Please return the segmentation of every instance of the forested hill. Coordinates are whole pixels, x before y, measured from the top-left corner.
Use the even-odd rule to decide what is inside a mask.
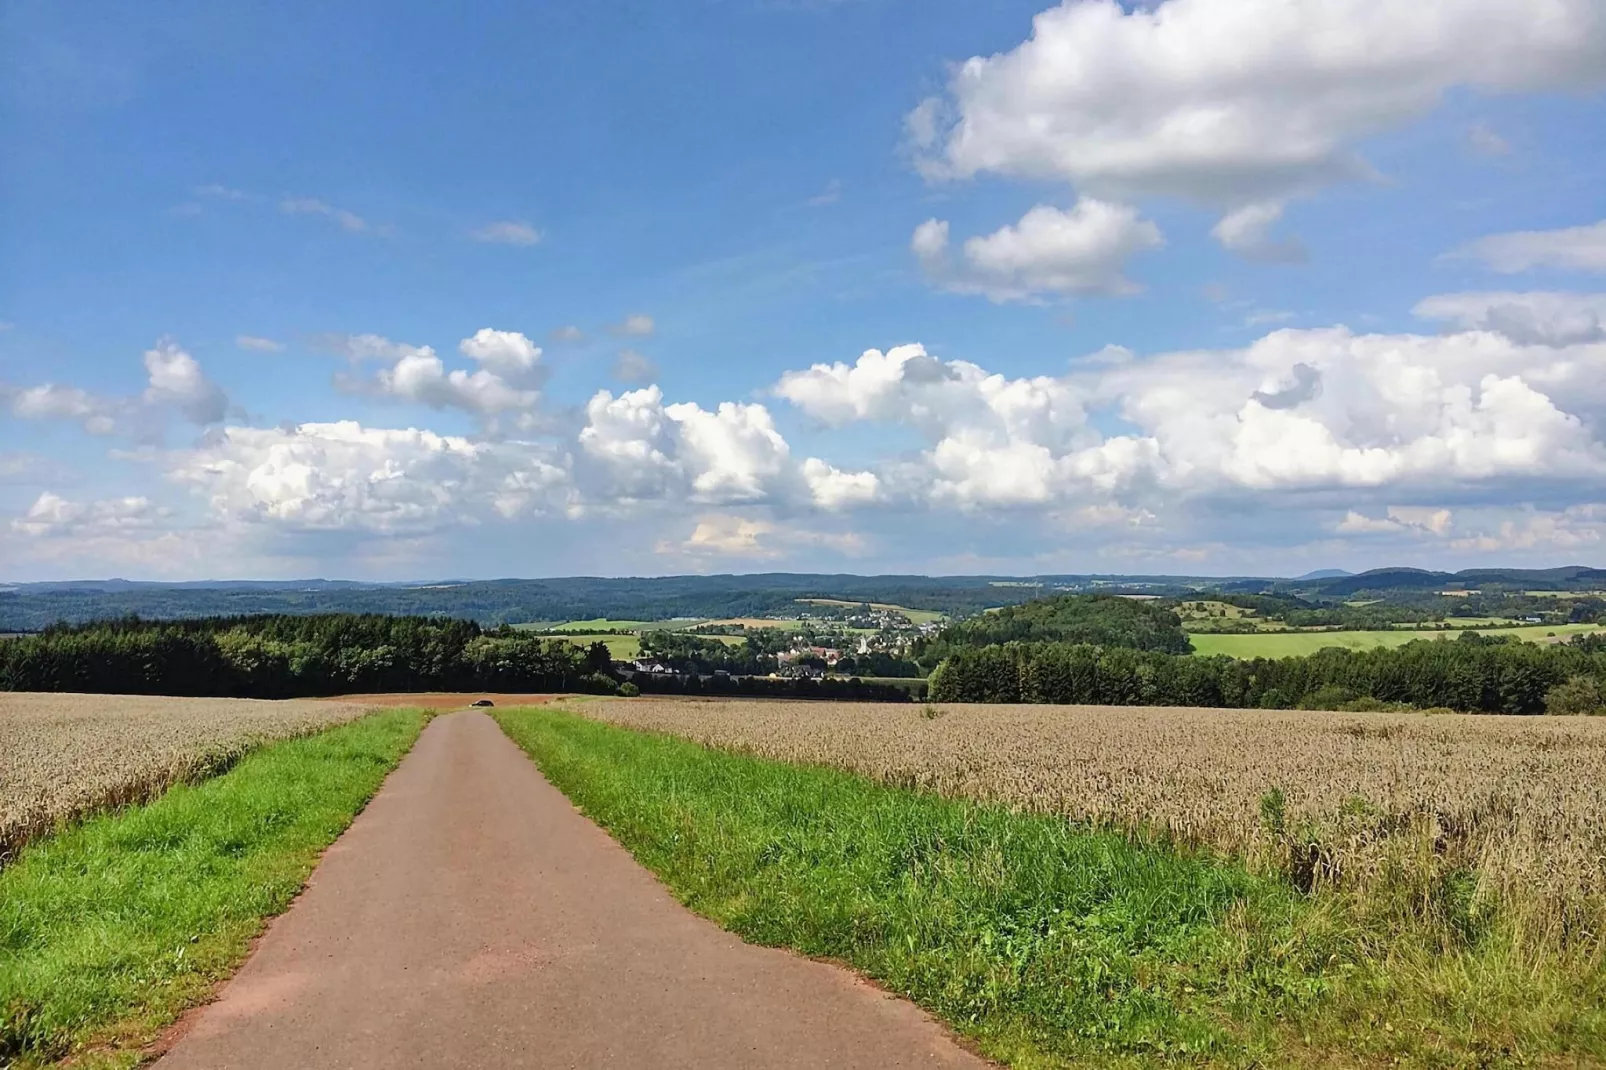
[[[1110,595],[1063,595],[1006,607],[954,624],[923,644],[916,654],[919,661],[929,667],[956,650],[989,646],[1011,642],[1058,642],[1180,654],[1190,653],[1192,647],[1175,611],[1153,601]]]
[[[771,574],[610,578],[582,577],[398,584],[360,584],[347,581],[231,582],[168,584],[117,581],[23,584],[0,590],[0,631],[35,631],[57,622],[78,622],[136,616],[147,620],[266,614],[369,613],[455,617],[474,620],[483,625],[604,618],[623,620],[709,619],[796,614],[799,599],[820,598],[899,605],[958,617],[1031,598],[1047,591],[1103,585],[1182,596],[1195,590],[1184,577],[1048,576],[1026,580],[985,576],[945,577],[775,573]]]
[[[1214,593],[1293,595],[1313,603],[1339,603],[1363,593],[1366,598],[1417,603],[1446,588],[1479,589],[1488,597],[1532,590],[1588,592],[1606,590],[1606,570],[1572,566],[1545,570],[1481,569],[1452,573],[1400,568],[1379,569],[1351,576],[1308,577],[1304,579],[1114,575],[1047,575],[1034,577],[801,574],[522,579],[385,584],[327,580],[155,583],[114,580],[0,585],[0,633],[37,631],[53,623],[111,619],[134,615],[147,620],[273,614],[373,613],[470,619],[484,625],[597,619],[633,620],[706,619],[796,614],[799,599],[823,598],[897,605],[962,617],[1052,594],[1142,594],[1187,600]]]
[[[1327,577],[1310,577],[1303,581],[1289,581],[1275,586],[1305,590],[1319,597],[1341,599],[1364,593],[1385,595],[1391,592],[1430,591],[1442,588],[1493,588],[1505,590],[1527,590],[1573,591],[1596,590],[1606,587],[1606,570],[1578,565],[1547,569],[1488,568],[1463,570],[1453,573],[1410,568],[1380,568],[1356,574]]]
[[[59,621],[80,622],[135,615],[147,620],[269,614],[373,613],[454,617],[474,620],[483,625],[602,618],[633,620],[742,617],[797,612],[797,599],[814,597],[888,603],[958,615],[1030,597],[1031,589],[997,586],[985,577],[935,579],[913,576],[861,576],[771,574],[640,578],[575,577],[532,580],[517,579],[417,584],[358,584],[318,580],[295,583],[230,583],[169,585],[112,581],[77,584],[30,584],[0,591],[0,631],[35,631]]]

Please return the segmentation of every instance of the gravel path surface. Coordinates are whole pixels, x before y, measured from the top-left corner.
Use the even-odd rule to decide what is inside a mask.
[[[747,944],[680,906],[654,878],[544,780],[524,754],[482,713],[460,712],[437,718],[363,814],[327,854],[301,898],[266,932],[255,953],[215,1001],[180,1024],[162,1070],[286,1067],[374,1068],[421,1067],[817,1068],[985,1067],[916,1007],[882,993],[846,970]]]

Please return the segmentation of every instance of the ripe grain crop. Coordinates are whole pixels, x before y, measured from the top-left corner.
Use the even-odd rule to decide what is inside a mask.
[[[99,809],[145,801],[172,784],[219,772],[260,743],[302,735],[361,716],[367,707],[354,703],[99,695],[0,693],[0,862],[27,842],[66,821]]]
[[[707,745],[792,762],[836,767],[896,785],[1049,813],[1224,852],[1282,870],[1304,887],[1330,889],[1356,897],[1370,909],[1428,917],[1443,931],[1469,928],[1483,909],[1497,902],[1529,946],[1589,945],[1598,957],[1606,927],[1606,719],[1112,707],[882,705],[638,699],[575,704],[575,711],[593,719],[685,737]]]

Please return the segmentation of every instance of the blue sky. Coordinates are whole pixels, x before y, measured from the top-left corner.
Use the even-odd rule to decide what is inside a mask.
[[[1606,531],[1606,15],[1593,0],[1425,0],[1408,11],[1385,0],[1167,0],[1158,4],[711,0],[681,4],[462,4],[425,12],[375,4],[9,4],[0,15],[0,120],[12,143],[0,180],[0,578],[267,576],[429,577],[763,570],[1288,573],[1329,566],[1600,563]]]

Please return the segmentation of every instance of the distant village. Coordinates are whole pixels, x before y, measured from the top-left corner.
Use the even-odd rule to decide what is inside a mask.
[[[722,622],[692,626],[683,634],[707,637],[734,635],[759,639],[776,664],[768,676],[778,678],[819,678],[836,673],[840,664],[877,654],[896,659],[909,659],[916,640],[936,634],[947,622],[937,621],[915,624],[900,610],[859,605],[802,611],[786,617],[751,618],[740,623]],[[657,658],[646,655],[617,665],[626,674],[678,675],[677,669]],[[851,675],[867,675],[855,663]],[[715,670],[714,675],[729,675],[726,670]]]

